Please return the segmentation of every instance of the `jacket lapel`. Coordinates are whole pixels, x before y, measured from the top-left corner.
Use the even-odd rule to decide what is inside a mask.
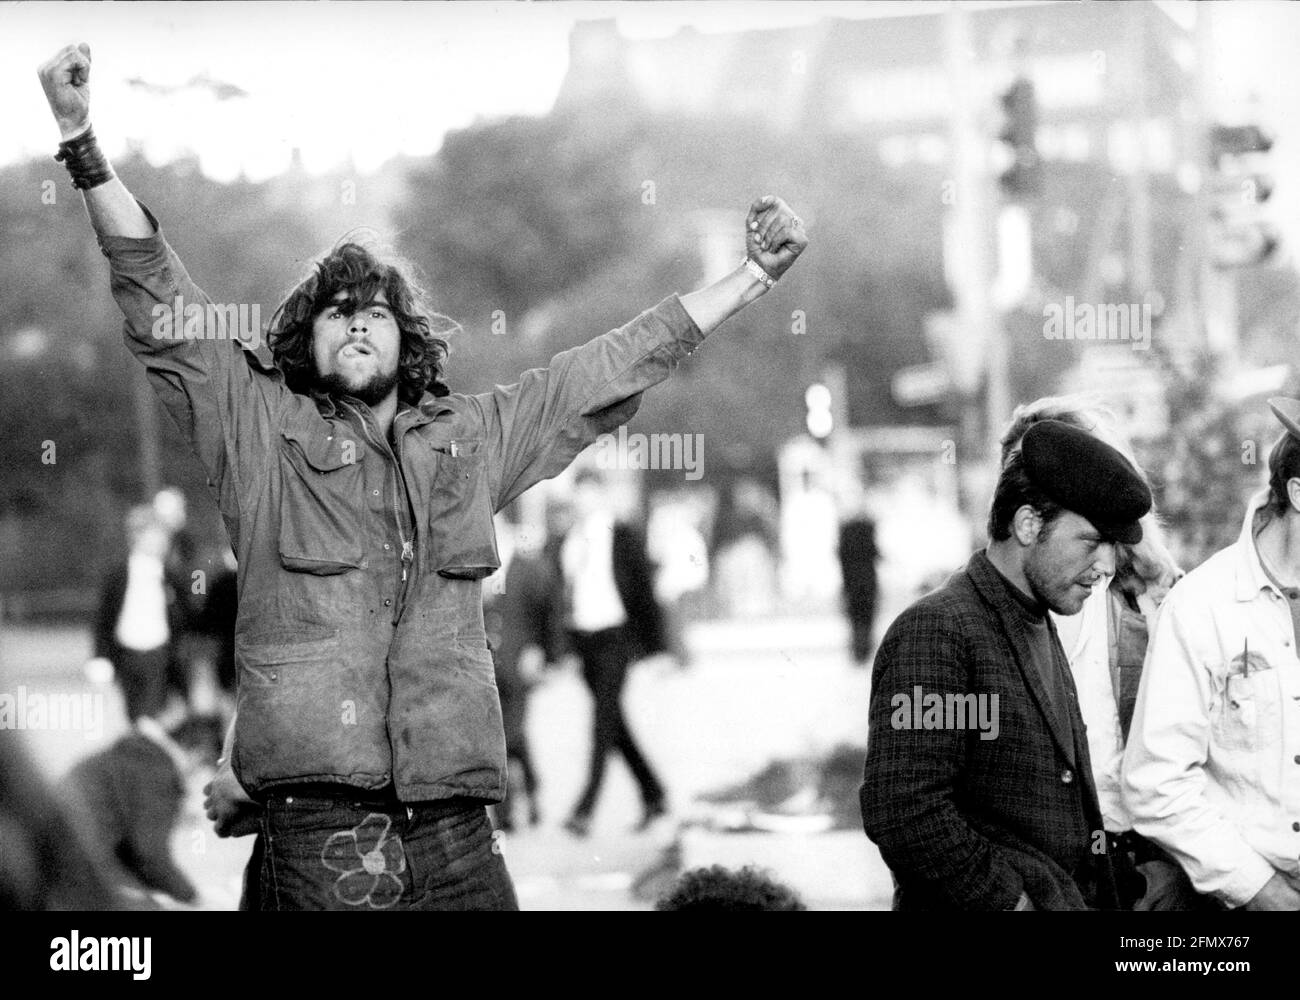
[[[1021,612],[1013,603],[1013,598],[1007,594],[999,574],[982,550],[973,556],[968,566],[968,573],[979,594],[990,607],[1011,646],[1015,663],[1053,738],[1072,766],[1077,770],[1076,744],[1073,732],[1065,726],[1055,710],[1044,686],[1038,670],[1033,664],[1028,637],[1020,616]],[[1052,629],[1053,640],[1059,644]],[[1070,706],[1061,706],[1068,711]]]

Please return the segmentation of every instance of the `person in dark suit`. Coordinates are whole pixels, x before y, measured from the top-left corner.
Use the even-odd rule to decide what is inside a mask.
[[[558,566],[544,553],[545,532],[533,526],[523,527],[511,535],[503,524],[498,527],[498,544],[502,551],[504,582],[499,594],[485,588],[484,601],[485,624],[492,653],[506,739],[507,761],[513,772],[508,778],[505,798],[495,809],[496,826],[508,832],[514,829],[514,805],[521,800],[517,785],[521,785],[527,805],[529,826],[540,823],[539,780],[526,731],[527,704],[531,688],[537,683],[544,663],[557,663],[566,644],[563,632],[563,595]],[[503,540],[514,537],[508,555]],[[516,782],[513,769],[517,769],[521,780]]]
[[[622,710],[621,695],[629,666],[636,660],[668,650],[663,614],[653,593],[653,568],[647,555],[644,533],[636,526],[616,521],[609,515],[599,474],[583,469],[575,479],[576,520],[560,550],[571,644],[581,661],[583,677],[594,698],[592,751],[587,785],[564,827],[577,836],[586,836],[602,783],[607,756],[616,750],[622,755],[640,789],[644,812],[636,830],[641,831],[667,812],[665,791],[633,737]]]
[[[183,626],[179,601],[174,584],[164,565],[170,539],[165,526],[148,506],[133,508],[126,519],[130,548],[127,558],[112,568],[103,580],[93,633],[95,659],[112,664],[112,673],[122,690],[130,722],[144,716],[157,717],[167,705],[169,676],[176,640]]]
[[[216,563],[207,583],[207,593],[200,612],[193,621],[191,627],[193,634],[202,642],[205,655],[211,658],[218,689],[231,699],[236,695],[235,635],[238,613],[237,573],[233,552],[227,547]]]
[[[907,608],[891,625],[876,656],[871,693],[868,748],[860,797],[864,827],[894,874],[896,910],[1113,909],[1119,904],[1072,674],[1048,612],[1076,614],[1097,582],[1115,572],[1116,544],[1141,541],[1140,519],[1151,507],[1151,494],[1142,478],[1120,453],[1077,427],[1046,419],[1032,426],[999,477],[989,518],[990,542],[941,588]]]
[[[877,599],[877,567],[878,553],[875,540],[876,524],[865,512],[860,512],[841,523],[837,548],[843,583],[843,602],[851,627],[851,649],[854,662],[865,665],[874,649],[873,634]]]

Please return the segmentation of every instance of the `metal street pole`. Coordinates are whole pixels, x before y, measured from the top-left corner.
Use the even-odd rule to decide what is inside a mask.
[[[1148,92],[1146,46],[1146,25],[1148,10],[1145,4],[1133,4],[1129,6],[1130,24],[1130,55],[1131,117],[1134,139],[1135,160],[1128,180],[1130,211],[1129,215],[1130,229],[1131,286],[1139,301],[1146,300],[1153,290],[1152,259],[1152,217],[1147,150],[1148,114]]]
[[[1209,183],[1212,173],[1209,158],[1209,124],[1217,118],[1214,85],[1215,43],[1211,3],[1196,4],[1196,25],[1197,121],[1193,148],[1197,157],[1196,166],[1202,180],[1197,194],[1200,303],[1208,347],[1223,355],[1234,357],[1238,344],[1237,293],[1235,269],[1218,269],[1213,262],[1209,234],[1213,198]]]
[[[973,50],[969,14],[960,3],[948,6],[944,19],[945,62],[950,86],[952,164],[955,195],[951,217],[951,245],[958,251],[949,255],[949,279],[956,313],[955,336],[972,339],[982,347],[986,391],[982,438],[978,403],[972,393],[964,393],[962,405],[959,478],[962,508],[967,517],[979,520],[985,481],[982,468],[996,461],[998,432],[1009,413],[1005,347],[990,296],[994,270],[992,258],[992,183],[988,166],[989,138],[984,133],[976,110],[984,89],[977,86],[971,56]],[[956,373],[955,382],[967,381],[971,373]]]

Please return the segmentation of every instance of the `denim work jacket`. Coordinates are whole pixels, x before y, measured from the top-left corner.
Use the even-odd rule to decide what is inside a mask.
[[[674,294],[610,333],[554,356],[548,368],[527,371],[517,384],[476,395],[424,395],[417,408],[403,404],[385,441],[369,408],[356,399],[294,394],[279,373],[234,337],[170,339],[154,335],[159,308],[212,302],[192,281],[146,208],[156,233],[148,238],[101,237],[98,243],[111,264],[111,290],[126,318],[125,339],[207,473],[238,560],[239,609],[235,645],[239,681],[233,767],[243,787],[257,799],[273,787],[325,781],[374,791],[390,784],[407,803],[465,796],[496,802],[505,793],[505,745],[493,666],[484,631],[479,581],[499,566],[491,516],[535,483],[560,473],[582,449],[635,414],[643,390],[664,380],[705,337]]]

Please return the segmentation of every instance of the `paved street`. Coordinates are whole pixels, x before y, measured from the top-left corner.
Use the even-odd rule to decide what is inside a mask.
[[[775,758],[810,756],[844,742],[864,745],[869,671],[853,667],[844,651],[848,629],[839,619],[707,623],[687,633],[695,662],[685,672],[655,660],[641,665],[630,675],[624,705],[634,730],[669,790],[672,813],[642,835],[628,832],[641,813],[635,786],[620,759],[612,760],[590,838],[576,840],[559,827],[586,778],[591,701],[579,677],[571,673],[552,676],[534,693],[528,724],[542,781],[543,823],[535,830],[524,827],[501,842],[524,909],[645,909],[676,868],[648,882],[647,898],[635,898],[633,882],[663,860],[665,849],[676,842],[680,866],[759,864],[799,890],[812,908],[884,908],[891,892],[888,873],[865,836],[854,830],[813,834],[717,833],[684,822],[699,814],[696,794],[745,780]],[[46,773],[55,778],[81,756],[110,741],[126,727],[120,698],[113,687],[91,689],[79,674],[90,641],[85,631],[9,629],[0,638],[3,689],[48,694],[92,692],[102,697],[103,732],[27,731],[28,745]],[[238,899],[240,872],[251,841],[223,841],[211,835],[201,811],[200,779],[195,780],[189,808],[174,841],[177,857],[201,888],[203,908],[230,909]]]

